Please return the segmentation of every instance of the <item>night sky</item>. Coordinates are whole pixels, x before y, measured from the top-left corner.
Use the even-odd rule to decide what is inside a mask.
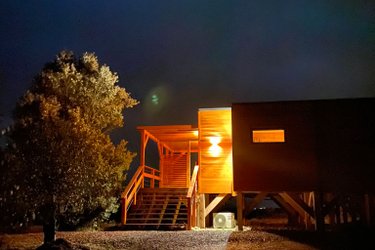
[[[39,73],[45,63],[54,60],[56,54],[63,49],[71,50],[79,55],[86,51],[95,52],[101,63],[109,65],[111,69],[119,74],[121,85],[142,103],[125,113],[125,128],[116,130],[114,136],[115,140],[122,138],[129,140],[129,148],[137,152],[138,135],[135,129],[136,125],[197,124],[197,108],[230,106],[234,102],[344,98],[349,97],[375,97],[375,1],[299,1],[198,1],[188,0],[92,1],[65,0],[61,1],[31,1],[1,0],[0,5],[0,84],[1,90],[0,111],[3,115],[3,125],[9,122],[10,114],[17,100],[30,85],[34,76]]]

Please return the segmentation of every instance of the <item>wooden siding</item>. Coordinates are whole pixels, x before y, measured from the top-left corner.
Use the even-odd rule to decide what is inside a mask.
[[[231,108],[220,108],[218,109],[199,109],[198,114],[199,142],[199,163],[200,167],[199,176],[199,183],[198,187],[200,193],[232,193],[233,186],[232,161],[232,141],[231,118]]]
[[[236,191],[300,191],[318,190],[325,191],[374,192],[375,167],[375,118],[373,108],[375,104],[375,98],[353,99],[270,102],[266,103],[240,103],[232,105],[234,189]],[[285,142],[267,143],[254,143],[251,138],[253,130],[264,130],[277,130],[281,129],[285,131]]]
[[[162,172],[162,178],[161,187],[166,188],[187,188],[189,184],[189,173],[188,154],[184,153],[182,154],[177,154],[165,155],[161,161],[163,171]]]

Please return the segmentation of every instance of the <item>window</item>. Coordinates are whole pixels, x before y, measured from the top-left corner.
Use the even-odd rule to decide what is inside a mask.
[[[283,129],[279,129],[277,130],[253,130],[252,133],[252,139],[253,143],[266,143],[285,142],[285,132]]]

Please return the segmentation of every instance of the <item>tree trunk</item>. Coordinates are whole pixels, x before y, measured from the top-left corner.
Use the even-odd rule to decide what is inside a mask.
[[[50,222],[45,222],[43,225],[44,238],[44,242],[45,244],[47,243],[54,242],[56,240],[55,227],[55,220],[53,219],[52,218]]]
[[[43,226],[44,240],[44,244],[48,243],[53,242],[56,240],[56,210],[55,203],[53,202],[49,204],[48,204],[45,206]]]

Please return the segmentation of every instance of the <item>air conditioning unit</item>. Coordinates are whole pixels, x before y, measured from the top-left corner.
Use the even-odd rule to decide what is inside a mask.
[[[221,212],[219,213],[213,213],[213,226],[214,228],[229,229],[233,228],[237,225],[236,224],[234,216],[234,213],[226,212]]]

